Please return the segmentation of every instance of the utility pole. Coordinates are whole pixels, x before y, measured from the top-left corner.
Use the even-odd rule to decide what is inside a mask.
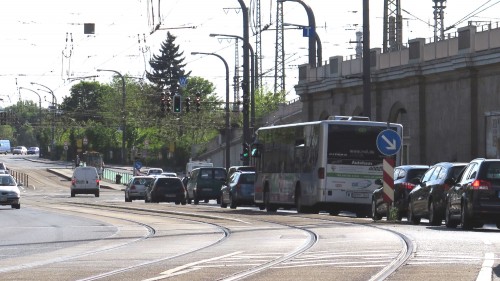
[[[371,118],[371,76],[370,53],[370,37],[369,14],[369,0],[363,0],[363,110],[364,116]]]

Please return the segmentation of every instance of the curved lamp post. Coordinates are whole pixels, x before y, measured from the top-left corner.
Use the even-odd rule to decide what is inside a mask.
[[[225,66],[226,76],[226,91],[225,114],[226,136],[226,147],[225,164],[227,170],[229,170],[230,164],[230,132],[229,111],[229,68],[227,63],[225,59],[221,56],[217,54],[213,53],[195,52],[190,53],[193,55],[209,55],[218,57],[223,62]]]
[[[243,106],[244,110],[243,115],[243,144],[250,143],[249,128],[249,107],[248,109],[249,101],[249,94],[250,90],[249,86],[249,78],[250,74],[249,67],[249,62],[250,58],[249,53],[249,14],[248,9],[246,5],[243,0],[238,0],[239,3],[242,10],[243,20],[243,42],[244,40],[243,49],[243,81],[242,85],[243,93]],[[244,158],[243,165],[249,165],[249,160]]]
[[[305,9],[307,13],[309,24],[309,28],[310,28],[309,32],[313,32],[316,33],[316,28],[315,17],[313,12],[311,8],[305,3],[301,0],[278,0],[278,2],[287,2],[285,1],[297,2],[301,4]],[[309,45],[309,55],[308,53],[309,59],[309,65],[312,67],[316,67],[316,36],[309,36],[311,35],[310,33],[308,37]]]
[[[254,98],[255,98],[254,94],[255,90],[255,81],[258,74],[256,71],[257,67],[256,65],[257,63],[252,46],[249,43],[248,48],[250,52],[251,62],[251,69],[250,74],[251,82],[250,87],[251,85],[250,94],[250,127],[253,131],[254,130],[255,122],[255,102]],[[221,34],[209,34],[210,37],[223,37],[236,38],[242,40],[244,43],[244,38],[240,36],[235,35]]]
[[[97,69],[98,72],[105,71],[114,73],[120,77],[122,81],[122,139],[121,156],[122,164],[126,164],[125,157],[125,151],[126,131],[126,95],[125,80],[123,75],[119,72],[115,70],[101,69]]]
[[[55,139],[55,120],[57,108],[57,100],[55,96],[53,91],[48,87],[42,84],[41,84],[34,82],[30,82],[31,85],[37,85],[47,89],[43,91],[45,91],[51,94],[52,96],[52,104],[55,108],[52,120],[52,129],[51,135],[52,133],[51,139],[52,137],[51,146],[51,151],[52,159],[55,155],[54,151]],[[39,89],[42,90],[44,89]]]
[[[40,126],[41,124],[41,96],[38,94],[39,93],[31,89],[22,87],[19,87],[20,91],[22,89],[30,91],[36,94],[39,98],[39,115],[38,119]]]

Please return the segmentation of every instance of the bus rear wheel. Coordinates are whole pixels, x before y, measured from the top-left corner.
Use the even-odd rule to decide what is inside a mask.
[[[270,201],[270,195],[268,191],[265,191],[264,196],[265,205],[267,213],[268,212],[275,212],[277,211],[277,207],[271,204]]]

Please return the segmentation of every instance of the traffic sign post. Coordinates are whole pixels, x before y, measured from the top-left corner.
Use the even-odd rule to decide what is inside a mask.
[[[394,173],[395,161],[393,156],[400,150],[402,141],[400,136],[395,130],[388,129],[381,131],[377,137],[376,144],[379,152],[386,156],[383,161],[383,195],[384,201],[390,204],[394,201]]]

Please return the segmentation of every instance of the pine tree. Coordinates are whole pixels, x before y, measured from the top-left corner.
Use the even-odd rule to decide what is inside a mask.
[[[152,69],[152,73],[147,72],[146,76],[149,81],[156,85],[157,91],[163,92],[169,90],[171,95],[174,95],[179,92],[179,81],[180,77],[185,77],[189,76],[191,72],[186,73],[184,69],[186,64],[183,64],[184,59],[183,52],[179,52],[179,46],[175,44],[176,37],[169,32],[167,34],[167,39],[161,44],[160,53],[159,55],[153,55],[153,59],[149,61]]]

